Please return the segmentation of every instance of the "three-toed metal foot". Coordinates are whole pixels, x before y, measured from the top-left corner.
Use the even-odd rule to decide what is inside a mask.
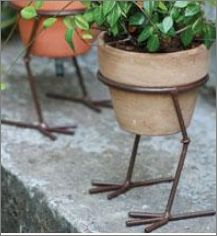
[[[128,191],[133,188],[139,187],[143,187],[156,184],[164,183],[168,183],[172,181],[173,181],[173,177],[168,177],[166,178],[159,178],[151,180],[134,182],[129,181],[125,181],[124,184],[114,184],[106,183],[92,182],[92,185],[97,187],[95,187],[90,189],[89,192],[91,194],[95,194],[100,193],[114,191],[106,197],[109,199],[111,199],[116,197],[127,192]]]
[[[211,216],[216,214],[216,212],[212,210],[208,210],[210,211],[201,211],[189,213],[183,213],[171,215],[169,212],[162,213],[158,213],[138,212],[129,212],[129,217],[133,218],[137,218],[138,219],[133,219],[126,221],[126,225],[129,227],[143,225],[149,224],[150,225],[146,227],[144,231],[147,233],[149,233],[166,224],[170,221],[175,221],[202,217]]]
[[[112,108],[112,105],[111,100],[93,100],[87,96],[77,97],[62,95],[55,94],[51,93],[47,93],[47,97],[55,99],[69,101],[77,103],[80,103],[85,106],[95,111],[96,112],[100,113],[101,112],[101,108],[100,107],[108,108]]]
[[[21,128],[33,129],[37,130],[45,136],[51,139],[52,140],[56,140],[56,136],[52,134],[55,133],[57,133],[67,135],[73,135],[75,131],[74,131],[76,127],[75,125],[61,126],[56,126],[52,127],[48,125],[45,123],[34,124],[30,124],[22,122],[11,121],[7,120],[1,120],[1,123],[6,125],[15,126]]]

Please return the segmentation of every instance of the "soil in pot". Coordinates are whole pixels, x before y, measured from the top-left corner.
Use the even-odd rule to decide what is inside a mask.
[[[185,48],[183,46],[180,38],[175,38],[171,39],[166,39],[161,41],[160,49],[159,49],[158,53],[166,53],[177,52],[179,51],[192,49],[202,44],[202,42],[200,38],[195,38],[189,46]],[[144,47],[140,47],[135,43],[134,45],[130,40],[126,40],[126,35],[124,39],[120,38],[117,38],[111,37],[106,34],[105,33],[104,39],[106,43],[114,47],[122,50],[134,52],[147,53],[146,49]]]

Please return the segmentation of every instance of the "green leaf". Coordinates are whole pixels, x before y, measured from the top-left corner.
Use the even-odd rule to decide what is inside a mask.
[[[179,16],[180,12],[180,9],[174,7],[174,8],[171,9],[170,14],[172,16],[173,20],[175,20],[176,21]]]
[[[101,4],[99,7],[98,5],[98,7],[94,9],[93,16],[94,14],[94,20],[98,26],[100,26],[104,23],[105,19],[104,15],[103,14],[103,8]]]
[[[174,28],[173,26],[167,34],[167,36],[174,37],[176,37],[177,33],[176,35],[176,30]]]
[[[83,14],[83,19],[84,17],[85,21],[90,23],[94,22],[94,9],[89,9],[91,10],[87,11]]]
[[[201,10],[199,5],[189,5],[185,10],[185,15],[186,17],[193,16],[199,13]]]
[[[112,10],[116,3],[116,1],[114,0],[104,0],[103,3],[103,12],[104,16],[108,16],[106,15],[109,14]]]
[[[0,83],[0,89],[1,91],[6,89],[6,84],[1,82]]]
[[[162,24],[163,33],[165,33],[169,32],[169,31],[173,26],[173,20],[171,16],[168,16],[164,18]]]
[[[114,37],[116,37],[118,35],[119,31],[119,29],[117,25],[114,25],[111,29],[111,31]]]
[[[189,3],[189,1],[184,1],[180,0],[175,2],[174,7],[181,8],[185,8]]]
[[[63,21],[66,27],[71,29],[75,28],[75,21],[74,16],[69,16],[65,17]]]
[[[47,29],[48,28],[52,27],[55,23],[57,20],[55,17],[49,17],[51,18],[47,18],[43,23],[43,27]]]
[[[138,39],[137,39],[139,43],[143,42],[148,39],[152,32],[153,32],[153,28],[150,26],[146,26],[148,27],[144,27],[146,28],[139,34]]]
[[[147,48],[149,52],[155,52],[159,49],[160,45],[159,36],[156,34],[154,34],[150,36],[147,43]]]
[[[181,35],[181,40],[184,46],[186,47],[190,45],[193,39],[193,32],[191,28],[188,28],[188,29],[182,32]]]
[[[151,14],[153,10],[155,2],[155,0],[145,0],[143,5],[145,10],[148,14]]]
[[[202,31],[203,27],[203,23],[201,18],[200,17],[193,23],[192,27],[192,31],[193,29],[194,34],[200,33]]]
[[[177,19],[176,18],[176,23],[179,23],[185,20],[185,19],[184,15],[179,15]]]
[[[119,0],[118,4],[122,11],[122,13],[127,19],[127,15],[129,11],[132,6],[131,2],[122,1],[124,2],[120,1]]]
[[[137,14],[132,15],[129,19],[129,24],[132,26],[139,26],[143,25],[145,21],[145,17],[143,13],[139,12],[135,13]]]
[[[21,15],[24,19],[28,20],[32,19],[37,16],[37,13],[35,8],[33,7],[35,6],[28,6],[24,8],[21,10]]]
[[[87,21],[85,20],[83,16],[79,15],[78,15],[76,16],[75,17],[75,23],[77,27],[83,30],[89,30],[89,25]]]
[[[43,0],[35,0],[35,1],[34,5],[36,9],[40,9],[43,5]]]
[[[161,8],[161,10],[166,12],[167,10],[168,12],[168,9],[164,2],[163,1],[159,1],[158,6],[160,10]]]
[[[90,40],[93,39],[93,35],[90,33],[84,33],[83,35],[82,33],[82,38],[86,40]]]
[[[117,5],[115,5],[115,6],[108,16],[107,15],[107,20],[110,26],[112,27],[116,26],[115,25],[118,21],[122,14],[122,12],[119,6]]]
[[[205,25],[204,28],[204,43],[207,47],[209,49],[212,45],[216,38],[216,29],[214,24],[209,24],[211,25]]]
[[[74,29],[67,29],[67,31],[65,33],[65,39],[68,44],[73,51],[75,50],[73,42],[74,31],[75,33]]]

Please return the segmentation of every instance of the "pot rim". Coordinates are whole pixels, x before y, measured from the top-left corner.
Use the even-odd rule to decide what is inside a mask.
[[[52,8],[48,9],[38,9],[37,11],[38,15],[43,16],[50,16],[57,15],[57,17],[72,15],[74,15],[82,13],[85,11],[85,7],[81,8],[70,9],[66,9],[60,12],[61,11],[50,9]],[[22,7],[16,4],[12,1],[8,4],[12,5],[10,6],[16,10],[18,10],[22,9]]]
[[[209,51],[205,45],[203,44],[201,44],[196,47],[191,49],[181,50],[176,52],[162,53],[156,52],[158,53],[153,53],[143,52],[145,53],[140,52],[128,51],[111,46],[107,43],[105,42],[104,37],[107,32],[105,31],[102,31],[98,37],[99,41],[99,47],[103,47],[102,46],[107,49],[112,53],[121,54],[138,56],[145,55],[151,57],[159,57],[172,56],[176,56],[186,54],[194,54],[200,49],[204,49],[208,51]]]

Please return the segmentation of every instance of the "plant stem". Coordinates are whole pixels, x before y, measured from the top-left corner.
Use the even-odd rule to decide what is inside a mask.
[[[189,25],[177,31],[176,30],[176,34],[179,34],[191,27],[191,25]]]
[[[127,38],[120,40],[118,40],[113,42],[109,42],[106,44],[112,45],[116,43],[121,43],[128,42],[132,40],[132,38],[133,37],[129,36]]]

